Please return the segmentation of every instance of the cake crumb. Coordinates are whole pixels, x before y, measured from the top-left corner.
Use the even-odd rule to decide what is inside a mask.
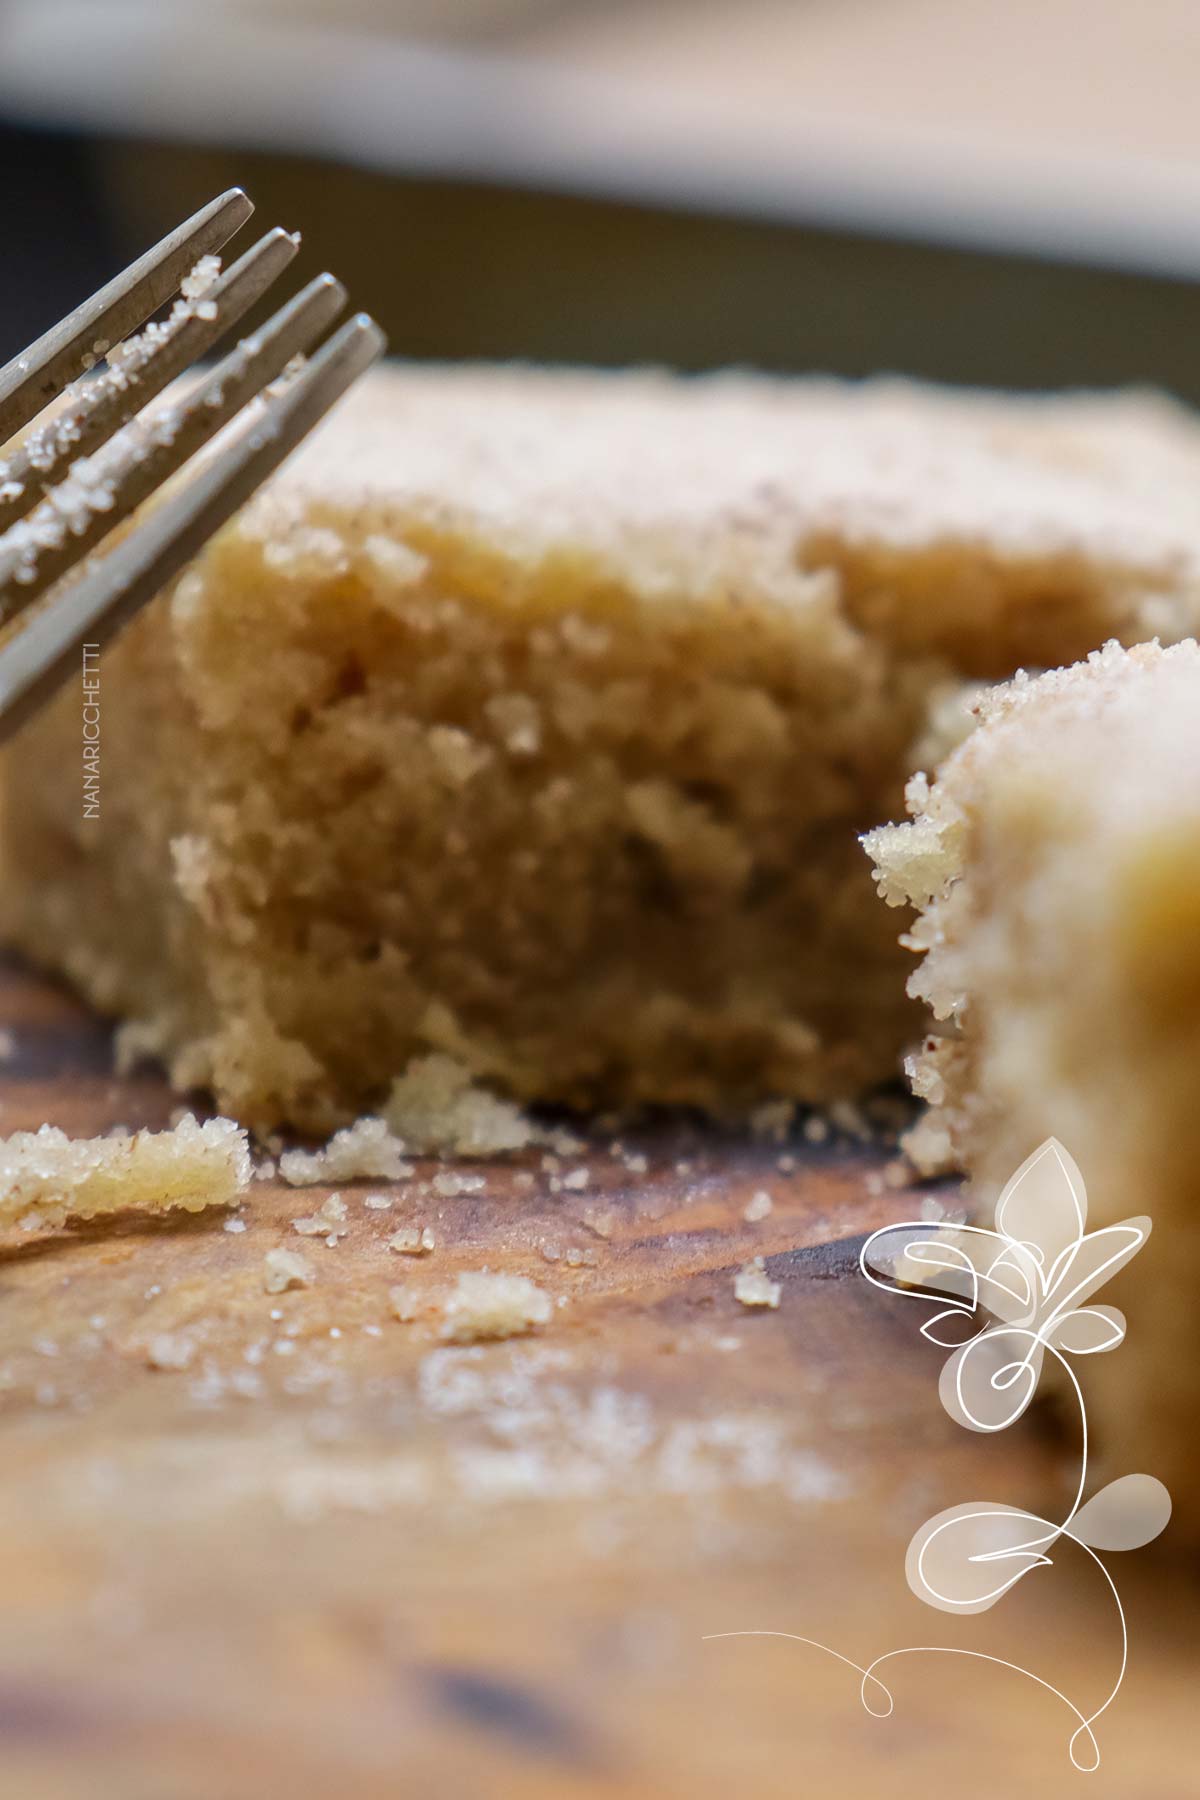
[[[424,1256],[429,1254],[435,1249],[436,1241],[431,1227],[406,1226],[396,1233],[388,1240],[388,1248],[399,1254],[415,1256]]]
[[[453,1197],[481,1191],[485,1188],[485,1178],[479,1175],[470,1175],[446,1171],[434,1176],[431,1183],[432,1190],[442,1197]]]
[[[773,1203],[770,1194],[763,1190],[758,1190],[752,1196],[743,1213],[743,1218],[749,1222],[757,1222],[769,1216],[773,1209]]]
[[[823,1115],[813,1113],[805,1120],[802,1128],[804,1137],[808,1143],[819,1144],[826,1142],[830,1134],[830,1127],[829,1122]]]
[[[195,1343],[184,1335],[163,1332],[153,1335],[146,1347],[147,1360],[152,1367],[164,1370],[182,1370],[189,1365],[195,1355]]]
[[[243,1219],[236,1217],[232,1217],[225,1220],[223,1224],[223,1230],[230,1234],[239,1234],[244,1233],[247,1227]]]
[[[409,1288],[402,1286],[391,1286],[388,1291],[389,1306],[394,1317],[401,1322],[411,1322],[417,1315],[419,1307],[419,1297]]]
[[[305,1287],[311,1285],[314,1277],[312,1268],[303,1257],[296,1252],[281,1248],[275,1248],[266,1253],[263,1263],[263,1285],[266,1292],[272,1294],[281,1293],[293,1287]]]
[[[60,1225],[68,1218],[88,1220],[132,1209],[161,1212],[176,1208],[192,1212],[234,1203],[250,1181],[250,1157],[245,1133],[230,1119],[217,1118],[201,1123],[187,1113],[173,1130],[75,1140],[56,1127],[44,1124],[36,1133],[20,1132],[0,1141],[0,1227],[15,1226],[27,1230]]]
[[[746,1264],[737,1272],[734,1284],[735,1297],[743,1305],[749,1308],[756,1307],[778,1308],[781,1294],[781,1286],[766,1275],[763,1258],[759,1256]]]
[[[796,1109],[795,1102],[788,1100],[774,1100],[763,1104],[752,1111],[749,1120],[752,1133],[756,1138],[782,1142],[786,1139],[794,1120]]]
[[[461,1272],[454,1289],[443,1304],[444,1322],[441,1335],[451,1341],[463,1343],[501,1339],[523,1334],[550,1321],[553,1309],[551,1297],[523,1275]]]
[[[519,1107],[474,1084],[469,1070],[449,1056],[437,1053],[411,1061],[405,1073],[394,1081],[383,1112],[389,1126],[417,1152],[448,1152],[465,1157],[481,1157],[522,1149],[540,1140],[537,1130]]]
[[[285,1182],[293,1186],[316,1185],[360,1179],[401,1180],[415,1173],[412,1164],[405,1159],[406,1143],[392,1131],[384,1119],[367,1115],[335,1134],[324,1148],[313,1152],[289,1150],[279,1158],[279,1172]]]
[[[846,1099],[833,1101],[828,1109],[829,1120],[839,1130],[858,1141],[868,1141],[872,1135],[870,1123],[862,1109],[856,1102]]]
[[[391,1210],[394,1203],[393,1197],[385,1193],[370,1193],[363,1196],[362,1203],[366,1209],[382,1211]]]
[[[346,1235],[345,1221],[347,1216],[347,1206],[341,1194],[329,1195],[315,1214],[292,1220],[292,1229],[302,1236],[324,1236],[332,1248],[339,1237]]]

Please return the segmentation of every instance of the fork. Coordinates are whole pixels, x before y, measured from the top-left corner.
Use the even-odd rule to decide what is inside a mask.
[[[275,228],[220,274],[215,254],[254,212],[246,193],[235,187],[207,204],[0,371],[0,742],[7,738],[79,668],[80,651],[105,645],[160,590],[263,482],[386,348],[382,332],[365,313],[351,318],[305,359],[345,305],[345,288],[328,272],[316,278],[178,395],[151,404],[198,362],[272,285],[297,252],[299,237]],[[111,532],[160,489],[162,498],[105,553],[93,554]],[[225,434],[193,470],[179,471],[221,432]],[[66,390],[65,398],[43,423],[29,425]],[[168,317],[145,324],[176,295]]]

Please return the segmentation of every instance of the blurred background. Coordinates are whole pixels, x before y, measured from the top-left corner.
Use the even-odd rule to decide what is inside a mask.
[[[1200,6],[1189,0],[247,0],[0,0],[0,146],[5,151],[0,356],[5,358],[205,198],[237,181],[252,193],[262,218],[305,233],[304,276],[330,265],[385,326],[398,354],[726,363],[855,373],[885,367],[957,381],[1045,385],[1154,381],[1200,401],[1200,107]]]

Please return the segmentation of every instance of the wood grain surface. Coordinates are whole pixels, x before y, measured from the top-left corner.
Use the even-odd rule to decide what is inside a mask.
[[[0,1262],[0,1794],[30,1800],[240,1800],[242,1796],[761,1796],[1067,1793],[1171,1798],[1197,1793],[1195,1571],[1161,1554],[1126,1557],[1116,1571],[1131,1623],[1127,1685],[1098,1728],[1104,1765],[1085,1779],[1066,1760],[1074,1720],[1061,1698],[979,1657],[913,1656],[892,1663],[893,1716],[868,1716],[854,1670],[811,1644],[739,1632],[796,1633],[860,1664],[901,1645],[954,1645],[1027,1665],[1088,1711],[1115,1680],[1121,1642],[1112,1600],[1093,1566],[1066,1553],[980,1617],[958,1621],[919,1605],[904,1584],[904,1550],[915,1528],[938,1509],[969,1498],[1065,1508],[1075,1476],[1071,1450],[1042,1415],[993,1440],[961,1431],[940,1410],[937,1349],[920,1339],[921,1303],[879,1295],[856,1271],[860,1236],[886,1219],[913,1216],[922,1195],[880,1183],[891,1148],[842,1136],[782,1145],[670,1120],[623,1136],[649,1166],[631,1173],[602,1132],[567,1168],[587,1167],[587,1189],[553,1191],[539,1151],[482,1168],[484,1190],[372,1210],[347,1186],[346,1234],[332,1247],[291,1230],[326,1194],[256,1181],[233,1233],[220,1216],[122,1220],[4,1244]],[[165,1122],[175,1101],[151,1070],[117,1080],[107,1030],[53,986],[10,964],[0,971],[0,1017],[16,1044],[0,1073],[0,1130],[56,1123],[76,1133]],[[460,1269],[525,1272],[556,1300],[551,1323],[524,1339],[461,1348],[440,1339],[438,1304]],[[777,1311],[750,1311],[734,1299],[734,1271],[757,1254],[783,1290]],[[265,1293],[264,1253],[299,1248],[317,1270],[311,1288]],[[396,1256],[386,1240],[406,1223],[430,1224],[437,1249],[421,1260]],[[390,1314],[388,1287],[411,1288],[418,1316],[403,1324]],[[163,1335],[188,1358],[183,1368],[153,1366]],[[742,1216],[760,1188],[774,1201],[765,1220]]]

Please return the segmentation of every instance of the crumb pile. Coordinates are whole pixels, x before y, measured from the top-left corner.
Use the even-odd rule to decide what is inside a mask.
[[[200,1124],[188,1114],[171,1131],[124,1134],[77,1140],[47,1124],[34,1133],[18,1132],[0,1142],[0,1227],[17,1226],[27,1230],[60,1225],[69,1219],[89,1220],[127,1210],[167,1211],[176,1208],[191,1212],[234,1203],[248,1186],[252,1166],[245,1133],[231,1120],[217,1117]]]
[[[1119,1280],[1115,1300],[1130,1303],[1130,1335],[1118,1355],[1095,1358],[1088,1375],[1089,1407],[1112,1442],[1169,1482],[1178,1503],[1200,1504],[1190,1428],[1197,1418],[1195,1291],[1200,1272],[1193,1218],[1200,1205],[1200,1113],[1195,1102],[1200,1053],[1200,647],[1189,642],[1170,648],[1109,646],[1074,668],[1014,682],[983,700],[981,726],[943,767],[935,784],[912,784],[912,822],[875,831],[867,839],[885,898],[922,908],[906,942],[923,957],[910,987],[930,1007],[934,1029],[910,1072],[930,1109],[907,1143],[924,1169],[969,1169],[977,1197],[989,1200],[1037,1146],[1053,1134],[1080,1160],[1088,1187],[1089,1230],[1144,1211],[1154,1217],[1155,1234]]]
[[[64,771],[78,754],[77,702],[69,693],[24,732],[7,757],[0,929],[163,1052],[178,1083],[208,1085],[243,1123],[325,1131],[383,1107],[411,1059],[440,1051],[514,1096],[587,1105],[648,1101],[740,1106],[772,1094],[823,1104],[889,1075],[914,1023],[893,931],[874,900],[856,834],[899,811],[903,782],[931,743],[963,728],[955,684],[1082,655],[1107,637],[1179,636],[1200,624],[1200,443],[1188,416],[1148,397],[1041,401],[941,394],[908,386],[399,366],[375,373],[104,658],[104,679],[122,702],[105,710],[101,820],[84,820]]]

